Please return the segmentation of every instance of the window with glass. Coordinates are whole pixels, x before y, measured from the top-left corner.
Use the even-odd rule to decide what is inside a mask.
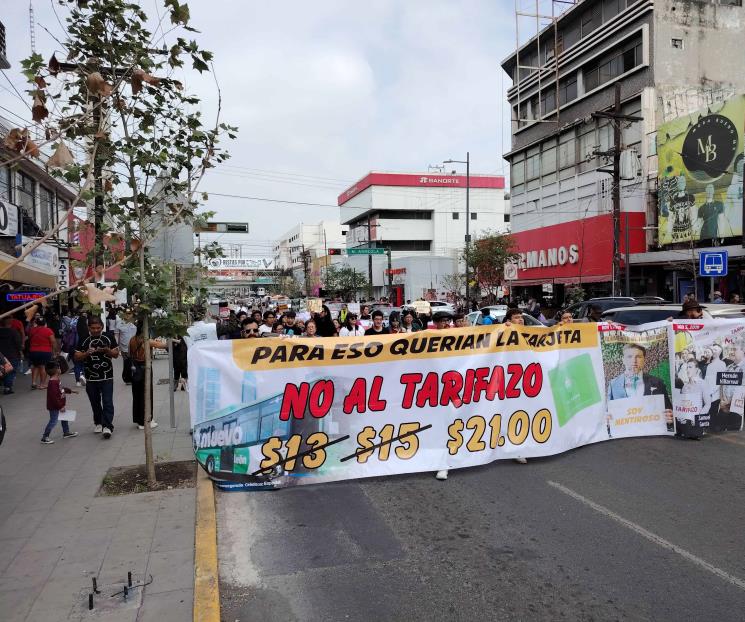
[[[601,4],[595,3],[583,13],[580,20],[581,28],[581,37],[584,39],[600,26],[602,22],[602,13]]]
[[[50,190],[42,186],[41,185],[39,194],[40,204],[40,225],[43,230],[46,231],[52,228],[55,223],[55,194]]]
[[[459,220],[459,213],[457,212],[453,212],[452,215],[452,219],[455,220]]]
[[[544,176],[555,174],[556,170],[556,147],[552,145],[548,147],[544,146],[541,156],[541,170]]]
[[[511,172],[511,185],[518,185],[524,183],[525,179],[525,153],[520,154],[515,156],[512,161]]]
[[[637,37],[620,48],[591,61],[583,69],[585,92],[588,92],[609,81],[629,71],[643,63],[643,55],[641,37]]]
[[[0,200],[11,201],[11,172],[9,168],[5,167],[0,167]]]
[[[560,139],[559,150],[559,168],[566,168],[572,166],[576,163],[576,140],[573,132],[562,135]]]
[[[541,92],[541,112],[544,117],[556,109],[556,92],[555,88],[550,88]]]
[[[471,212],[470,215],[471,220],[476,220],[477,218],[477,213],[475,212]]]
[[[577,75],[575,74],[560,81],[559,88],[559,105],[561,106],[576,99],[578,94],[577,87]]]
[[[18,172],[17,177],[16,195],[18,204],[27,216],[35,220],[36,205],[35,186],[35,181],[29,176],[22,172]]]
[[[594,158],[594,152],[597,144],[596,141],[595,129],[593,126],[589,126],[582,129],[582,130],[579,136],[579,160],[583,161]]]
[[[538,178],[540,175],[540,155],[537,150],[533,153],[528,155],[526,162],[526,180],[532,180]]]

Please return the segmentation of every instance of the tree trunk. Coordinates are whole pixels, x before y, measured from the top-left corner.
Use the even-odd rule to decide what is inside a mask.
[[[150,343],[150,337],[149,316],[145,314],[142,320],[142,332],[144,343],[145,362],[144,371],[144,427],[145,449],[145,458],[148,487],[152,489],[157,483],[154,464],[152,441],[152,430],[150,426],[152,419],[152,361]],[[141,244],[139,251],[139,265],[141,274],[144,280],[145,268],[145,251],[144,244]],[[142,237],[142,220],[140,217],[140,234]]]

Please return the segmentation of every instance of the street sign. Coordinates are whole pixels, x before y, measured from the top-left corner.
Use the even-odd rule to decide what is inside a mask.
[[[386,249],[382,248],[354,248],[346,250],[348,255],[382,255],[386,254]]]
[[[504,263],[504,276],[505,280],[517,280],[518,274],[518,264],[510,262],[512,263]]]
[[[709,277],[726,276],[728,271],[728,252],[724,250],[720,251],[701,251],[699,255],[699,275],[703,277]]]

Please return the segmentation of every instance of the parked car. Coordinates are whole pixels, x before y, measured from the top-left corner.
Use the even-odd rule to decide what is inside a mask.
[[[503,323],[508,307],[504,305],[496,305],[494,306],[484,307],[489,309],[489,315],[495,323]],[[482,325],[483,315],[481,311],[475,311],[470,313],[465,317],[470,325]],[[525,325],[530,326],[545,326],[539,320],[524,312],[523,313],[523,317]]]
[[[429,302],[431,309],[432,315],[438,312],[446,312],[451,314],[455,314],[455,310],[452,304],[442,301],[431,301]]]
[[[637,325],[664,320],[671,318],[677,318],[681,311],[682,304],[669,304],[649,305],[639,305],[614,308],[606,310],[602,315],[602,319],[606,321],[628,325]],[[707,307],[703,307],[703,319],[712,319],[712,316]]]
[[[609,309],[614,308],[630,306],[636,306],[640,304],[664,304],[665,302],[663,298],[648,296],[642,296],[640,297],[597,297],[571,305],[565,309],[559,310],[547,324],[552,325],[559,321],[562,314],[566,311],[570,312],[575,320],[581,320],[586,319],[589,315],[591,305],[598,305],[603,312]]]
[[[737,304],[708,304],[706,309],[714,319],[745,319],[745,305]]]

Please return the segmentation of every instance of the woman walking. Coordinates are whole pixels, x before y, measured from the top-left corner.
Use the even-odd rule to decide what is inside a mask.
[[[35,323],[29,330],[29,358],[32,366],[31,381],[32,381],[31,388],[47,389],[47,379],[46,366],[51,360],[57,348],[57,341],[54,332],[46,326],[46,321],[42,316],[37,316]]]
[[[138,324],[137,334],[131,338],[129,345],[130,360],[132,367],[132,415],[133,421],[140,430],[144,430],[145,422],[145,341],[142,331],[142,325]],[[159,424],[152,419],[153,414],[153,395],[152,372],[150,378],[150,428],[156,428]],[[154,339],[148,339],[150,348],[166,349],[168,347],[165,341]]]

